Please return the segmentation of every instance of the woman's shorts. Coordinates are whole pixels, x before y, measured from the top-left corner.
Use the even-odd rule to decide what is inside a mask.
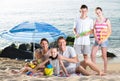
[[[105,40],[102,44],[98,44],[95,40],[94,46],[99,46],[104,47],[108,47],[108,40]]]

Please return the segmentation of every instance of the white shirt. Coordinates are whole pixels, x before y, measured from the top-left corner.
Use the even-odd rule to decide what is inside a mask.
[[[66,50],[63,52],[62,53],[59,49],[59,53],[65,57],[69,58],[76,57],[76,53],[73,47],[67,46],[66,45]],[[76,68],[76,63],[72,63],[65,61],[63,61],[64,64],[66,68]]]
[[[82,19],[79,17],[77,17],[74,23],[74,28],[76,28],[76,33],[79,34],[86,31],[93,29],[93,20],[88,17],[86,19]],[[84,36],[77,38],[75,38],[74,44],[77,45],[90,45],[90,41],[89,34],[88,36]]]

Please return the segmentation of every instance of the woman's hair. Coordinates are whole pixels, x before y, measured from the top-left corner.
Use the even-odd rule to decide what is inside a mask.
[[[96,7],[95,11],[96,10],[101,10],[102,12],[102,8],[100,7]]]
[[[46,41],[49,45],[49,41],[45,38],[42,38],[40,42],[40,44],[44,41]]]

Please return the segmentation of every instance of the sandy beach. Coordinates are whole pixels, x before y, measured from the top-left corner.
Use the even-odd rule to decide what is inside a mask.
[[[69,77],[62,77],[50,76],[51,77],[44,76],[40,77],[36,76],[38,77],[33,76],[29,76],[22,74],[24,75],[18,74],[12,74],[11,71],[13,69],[18,70],[23,67],[23,66],[25,63],[25,61],[20,61],[7,58],[0,58],[0,81],[119,81],[120,79],[120,64],[118,63],[112,63],[108,64],[108,71],[107,75],[103,76],[94,75],[88,76],[84,76],[82,75],[78,76],[74,75]],[[98,64],[98,65],[102,70],[103,65],[102,67],[102,64]],[[89,68],[87,69],[90,71],[91,71]]]
[[[74,39],[73,27],[75,23],[77,16],[78,18],[81,14],[80,7],[83,3],[84,4],[88,6],[88,17],[92,18],[94,22],[95,21],[97,17],[95,10],[96,7],[100,6],[103,10],[104,15],[106,19],[109,19],[112,27],[112,33],[108,40],[109,40],[109,43],[107,51],[116,55],[116,58],[114,59],[109,60],[108,65],[108,71],[106,75],[104,76],[99,76],[94,74],[96,73],[92,71],[88,68],[86,69],[95,75],[87,76],[79,75],[80,76],[74,75],[73,75],[69,77],[43,76],[42,77],[38,76],[28,76],[24,74],[13,74],[12,75],[11,70],[19,70],[25,65],[25,61],[12,59],[8,59],[11,58],[25,59],[29,59],[33,58],[33,53],[30,52],[30,55],[25,52],[25,54],[24,54],[23,51],[18,50],[16,55],[14,50],[8,49],[13,52],[12,53],[8,51],[4,52],[3,52],[6,57],[6,54],[10,56],[9,58],[2,58],[0,56],[0,81],[120,81],[120,13],[120,0],[0,0],[0,53],[2,53],[1,49],[2,50],[13,43],[16,43],[16,49],[20,42],[21,43],[33,43],[33,45],[29,45],[34,47],[34,43],[39,43],[41,37],[55,39],[54,36],[58,36],[58,34],[51,33],[53,30],[48,34],[41,34],[44,36],[40,36],[42,30],[38,26],[40,25],[36,24],[31,24],[31,26],[27,26],[25,27],[26,34],[22,34],[22,33],[17,34],[14,31],[15,35],[9,33],[13,32],[9,30],[13,29],[17,30],[16,29],[20,23],[29,22],[33,23],[34,22],[44,22],[54,26],[57,29],[66,34],[66,38],[68,36],[72,36]],[[100,49],[99,49],[96,55],[96,62],[98,62],[98,64],[97,64],[102,71],[103,68],[103,61],[101,57],[101,53]],[[92,47],[94,43],[94,39],[92,34],[90,37],[91,42],[91,47]],[[67,43],[72,46],[73,43],[71,39],[70,42]],[[80,60],[84,59],[83,58],[83,55],[81,53]],[[26,31],[30,29],[31,34],[30,34]],[[23,30],[24,28],[23,24],[22,26],[20,25]],[[17,31],[23,31],[18,28]],[[24,57],[26,58],[20,58],[24,55],[26,56]],[[25,49],[28,51],[29,46]],[[29,39],[31,36],[31,39],[27,40],[27,36]],[[37,33],[39,29],[40,30],[41,30],[39,33]],[[34,29],[34,28],[38,28],[38,30]],[[45,29],[46,32],[49,29]],[[31,33],[32,30],[36,30],[32,32]],[[22,37],[20,39],[17,37]],[[39,40],[37,42],[36,39],[37,39]],[[26,27],[28,27],[28,29],[26,29]],[[35,39],[35,37],[39,37],[37,38]]]

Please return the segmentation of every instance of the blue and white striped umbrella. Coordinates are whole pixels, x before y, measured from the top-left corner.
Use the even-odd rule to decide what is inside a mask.
[[[47,23],[41,22],[24,22],[20,24],[11,29],[12,30],[5,31],[0,34],[1,38],[4,38],[8,40],[20,42],[24,42],[28,43],[30,42],[39,43],[39,41],[43,38],[49,39],[48,40],[49,42],[53,42],[57,40],[59,36],[62,36],[66,38],[66,36],[63,32],[59,30],[55,27]]]

